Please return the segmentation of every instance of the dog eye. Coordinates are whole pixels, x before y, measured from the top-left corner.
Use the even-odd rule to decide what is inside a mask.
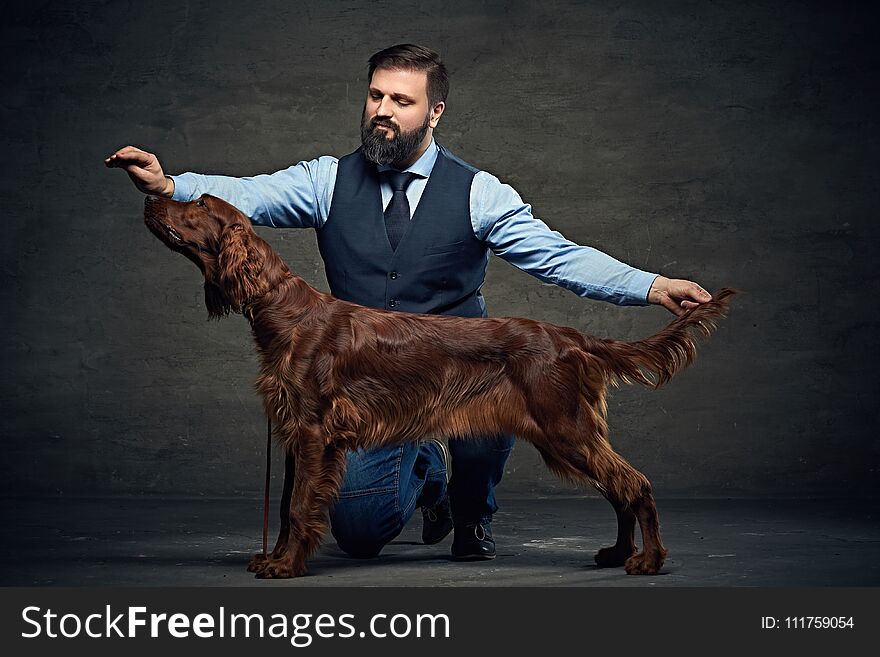
[[[197,206],[204,207],[206,206],[206,204],[203,199],[199,199],[197,202]]]

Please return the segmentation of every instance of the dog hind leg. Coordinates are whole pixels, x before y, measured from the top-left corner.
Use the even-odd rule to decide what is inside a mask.
[[[625,571],[631,575],[652,575],[657,574],[665,561],[668,552],[662,543],[659,528],[659,519],[654,498],[649,484],[644,494],[637,504],[635,510],[639,523],[643,539],[643,551],[629,558],[625,564]]]
[[[586,443],[576,444],[564,439],[555,439],[538,448],[549,468],[562,477],[583,484],[589,483],[602,493],[615,509],[618,522],[617,540],[616,545],[600,550],[594,558],[600,567],[613,567],[624,565],[627,574],[657,574],[664,563],[667,553],[660,536],[657,512],[650,483],[647,478],[613,450],[605,437],[593,430],[590,439]],[[639,524],[643,541],[643,551],[635,555],[634,530],[636,519]]]
[[[596,556],[598,564],[601,559],[617,560],[623,557],[632,546],[632,527],[634,518],[638,520],[642,536],[642,552],[625,558],[624,566],[627,574],[657,574],[664,563],[667,553],[660,536],[659,521],[651,485],[648,479],[612,449],[610,444],[602,435],[592,442],[581,450],[582,461],[580,465],[587,472],[597,487],[613,505],[618,516],[618,543],[607,552],[600,551]]]
[[[594,557],[596,564],[601,568],[619,567],[624,565],[627,560],[637,552],[634,539],[636,520],[636,515],[626,504],[615,498],[603,493],[605,497],[614,508],[617,517],[618,527],[618,533],[615,545],[600,549]]]

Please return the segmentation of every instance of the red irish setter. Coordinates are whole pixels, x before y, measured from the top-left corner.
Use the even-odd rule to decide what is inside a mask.
[[[660,537],[657,511],[649,480],[613,450],[607,438],[605,389],[618,381],[660,386],[695,357],[694,331],[708,335],[726,309],[734,290],[722,289],[711,300],[675,319],[660,333],[641,341],[627,342],[597,338],[573,329],[521,318],[473,318],[393,312],[358,306],[319,292],[291,272],[275,251],[254,232],[248,219],[231,205],[207,194],[187,204],[149,196],[145,203],[145,224],[165,245],[191,259],[204,274],[205,301],[212,318],[240,312],[250,321],[262,368],[256,385],[282,446],[290,456],[282,503],[282,525],[277,544],[269,556],[255,555],[247,568],[262,578],[301,576],[327,530],[327,514],[343,479],[347,450],[417,440],[431,434],[461,438],[502,433],[513,434],[532,443],[554,473],[572,482],[593,484],[614,507],[618,522],[617,544],[601,549],[594,557],[600,567],[624,566],[628,574],[657,574],[667,554]],[[634,537],[635,523],[639,522],[644,550],[637,554]]]

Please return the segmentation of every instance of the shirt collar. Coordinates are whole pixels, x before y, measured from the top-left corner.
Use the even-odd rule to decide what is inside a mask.
[[[431,142],[423,155],[412,165],[405,170],[405,172],[410,172],[424,178],[428,179],[438,156],[439,148],[432,136]],[[394,170],[393,167],[386,165],[378,165],[378,171],[382,172],[390,170]]]

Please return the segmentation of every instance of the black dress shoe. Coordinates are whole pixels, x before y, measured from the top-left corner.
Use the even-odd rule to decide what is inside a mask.
[[[422,508],[423,518],[422,539],[424,544],[429,545],[438,543],[444,539],[453,529],[453,525],[448,497],[446,495],[438,504],[433,507],[427,508]]]
[[[455,531],[452,549],[452,557],[457,560],[485,560],[494,559],[496,555],[495,544],[489,524],[479,524],[459,525],[455,526]]]

